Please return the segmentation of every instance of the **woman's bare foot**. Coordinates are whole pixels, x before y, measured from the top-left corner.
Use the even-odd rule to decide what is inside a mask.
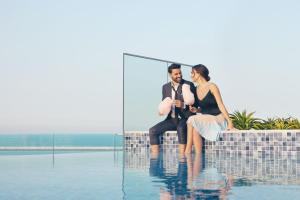
[[[192,148],[188,147],[186,147],[185,152],[186,155],[188,155],[192,153]]]

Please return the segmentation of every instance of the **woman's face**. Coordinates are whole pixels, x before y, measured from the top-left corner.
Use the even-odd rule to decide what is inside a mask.
[[[192,69],[191,74],[191,78],[193,82],[196,82],[200,75],[201,74],[197,73],[194,69]]]

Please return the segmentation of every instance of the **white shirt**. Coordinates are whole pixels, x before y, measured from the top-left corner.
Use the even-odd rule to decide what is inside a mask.
[[[177,91],[179,84],[179,83],[174,84],[174,82],[171,82],[172,87],[175,87],[173,88]],[[172,89],[172,100],[175,100],[175,91]]]

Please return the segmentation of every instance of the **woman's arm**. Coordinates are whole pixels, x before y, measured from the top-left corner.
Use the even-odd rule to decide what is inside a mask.
[[[232,129],[234,128],[231,120],[228,113],[227,109],[226,109],[222,100],[222,98],[219,90],[216,84],[212,83],[213,84],[210,84],[209,88],[214,96],[216,100],[218,106],[220,110],[224,116],[228,123],[228,129]]]

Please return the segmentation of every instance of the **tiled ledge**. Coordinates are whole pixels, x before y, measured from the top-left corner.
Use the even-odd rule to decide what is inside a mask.
[[[124,140],[125,148],[123,149],[128,150],[139,151],[150,147],[149,131],[126,131],[124,134]],[[177,132],[175,131],[168,131],[166,132],[160,136],[160,144],[163,149],[176,149],[178,144]]]
[[[221,153],[229,155],[247,155],[251,156],[264,157],[277,155],[282,156],[296,156],[300,159],[300,130],[239,130],[235,131],[224,131],[220,133],[220,137],[219,141],[213,142],[205,141],[205,153],[214,153],[218,154]],[[149,148],[149,135],[148,131],[129,131],[125,133],[125,150],[130,150],[139,151],[146,148]],[[176,131],[168,131],[161,136],[161,145],[163,149],[177,149],[177,135]]]
[[[225,153],[231,155],[235,154],[240,155],[246,155],[253,156],[262,157],[283,156],[295,156],[300,157],[300,130],[250,130],[246,131],[228,131],[220,133],[220,138],[217,142],[213,142],[205,141],[205,148],[206,152],[219,154],[220,153]]]

